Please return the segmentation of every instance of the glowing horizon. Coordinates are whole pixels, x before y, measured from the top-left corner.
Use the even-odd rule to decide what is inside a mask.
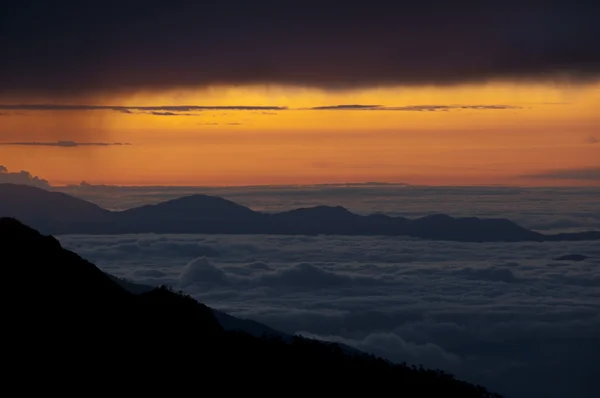
[[[600,114],[600,84],[578,86],[497,82],[443,87],[396,87],[338,91],[282,86],[217,86],[199,90],[134,93],[125,96],[55,102],[42,98],[3,98],[0,102],[0,133],[2,140],[0,147],[0,162],[13,171],[26,170],[57,185],[77,184],[84,180],[94,184],[119,185],[228,185],[232,186],[380,182],[422,185],[595,186],[600,183],[592,170],[600,167]],[[90,109],[55,109],[59,104],[89,105]],[[32,104],[46,104],[44,110],[26,108]],[[180,110],[181,105],[200,107],[192,110]],[[133,145],[111,145],[115,143],[129,143]]]

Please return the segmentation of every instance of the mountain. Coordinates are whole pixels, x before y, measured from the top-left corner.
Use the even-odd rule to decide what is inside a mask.
[[[192,195],[153,205],[147,205],[119,212],[119,227],[125,232],[140,232],[169,233],[175,231],[179,233],[195,233],[199,231],[212,231],[209,233],[254,233],[259,232],[254,226],[260,226],[265,215],[222,198],[204,195]]]
[[[254,320],[238,318],[221,311],[211,308],[212,313],[222,328],[227,331],[240,331],[256,337],[276,337],[281,339],[286,342],[293,341],[294,336],[272,328]],[[153,290],[155,287],[147,285],[136,283],[126,279],[117,277],[110,274],[105,274],[112,280],[130,292],[137,294],[141,294]],[[365,354],[354,348],[340,343],[332,343],[339,346],[344,352],[352,354]]]
[[[259,338],[247,333],[226,331],[209,308],[191,298],[162,287],[135,293],[123,288],[115,280],[73,252],[63,249],[55,238],[43,235],[12,218],[0,218],[0,250],[5,281],[3,285],[3,387],[8,390],[13,383],[23,391],[36,387],[48,392],[104,388],[110,390],[133,388],[137,394],[157,391],[161,386],[172,393],[176,389],[207,393],[211,392],[275,396],[288,390],[305,394],[321,391],[334,391],[340,394],[359,393],[386,397],[392,389],[397,395],[409,397],[433,396],[500,397],[481,387],[457,380],[444,372],[391,363],[372,356],[348,354],[336,345],[293,336],[288,342],[276,337]]]
[[[274,214],[261,213],[222,198],[205,195],[192,195],[152,205],[147,205],[119,212],[108,211],[86,201],[61,193],[47,191],[42,189],[11,184],[0,184],[0,216],[15,217],[46,233],[63,234],[177,233],[230,234],[310,234],[409,236],[422,239],[470,242],[568,241],[600,240],[600,231],[546,235],[526,229],[506,219],[455,218],[444,214],[435,214],[415,219],[388,216],[379,214],[364,216],[354,214],[341,206],[320,206],[292,210]]]
[[[50,191],[33,186],[5,183],[0,185],[0,216],[6,216],[13,217],[44,232],[57,234],[80,230],[94,231],[101,231],[103,227],[111,223],[115,217],[113,213],[87,201],[63,193]]]
[[[211,308],[213,315],[224,330],[233,331],[242,331],[257,337],[267,335],[280,337],[287,341],[291,341],[292,335],[278,331],[268,326],[252,320],[238,318],[221,311]],[[142,294],[153,290],[155,287],[138,283],[122,278],[117,277],[107,273],[106,275],[113,281],[128,291],[135,294]]]

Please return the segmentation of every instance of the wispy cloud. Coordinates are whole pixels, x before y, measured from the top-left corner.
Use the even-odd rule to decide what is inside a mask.
[[[317,107],[306,108],[312,110],[379,110],[384,108],[383,105],[373,105],[351,104],[344,104],[340,105],[320,106]]]
[[[596,144],[600,142],[600,139],[596,138],[598,137],[592,136],[591,135],[586,138],[585,142],[589,144]]]
[[[544,179],[553,180],[571,180],[600,182],[600,167],[591,167],[589,168],[561,169],[532,174],[524,175],[520,176],[523,178]]]
[[[0,165],[0,183],[9,183],[16,184],[29,185],[36,186],[41,188],[46,189],[50,188],[50,183],[46,180],[32,175],[30,172],[23,170],[19,172],[11,172],[4,165]]]
[[[155,116],[199,116],[202,114],[196,113],[187,113],[168,111],[152,111],[148,112],[144,111],[141,111],[137,112],[130,112],[128,113],[147,114]]]
[[[220,106],[188,105],[162,106],[124,106],[102,105],[83,105],[47,104],[0,104],[0,110],[33,111],[86,111],[103,110],[114,111],[124,113],[135,113],[135,111],[150,112],[156,112],[156,114],[163,116],[167,113],[183,112],[204,111],[229,110],[234,111],[274,111],[287,110],[287,107],[273,106],[260,106],[242,105]]]
[[[149,113],[156,116],[177,116],[181,115],[181,114],[173,112],[155,111],[153,111]]]
[[[277,111],[311,110],[320,111],[348,111],[352,110],[371,111],[403,111],[426,112],[461,110],[507,110],[524,109],[520,106],[499,104],[485,105],[414,105],[392,106],[365,104],[341,104],[303,108],[292,108],[285,106],[261,106],[243,105],[221,106],[191,105],[157,106],[123,106],[101,105],[74,105],[52,104],[0,104],[0,110],[21,111],[111,111],[127,114],[146,114],[156,116],[197,116],[201,114],[189,112],[216,111],[257,111],[265,115],[273,115]]]
[[[520,106],[510,105],[419,105],[397,106],[372,105],[352,104],[343,104],[341,105],[322,106],[309,108],[306,108],[310,110],[355,110],[378,111],[412,111],[425,112],[459,110],[507,110],[524,109]]]
[[[132,145],[131,143],[109,142],[84,142],[68,141],[64,141],[46,142],[10,142],[0,143],[1,146],[32,146],[53,147],[72,148],[76,147],[91,146],[98,146],[102,147],[113,146],[128,146]]]

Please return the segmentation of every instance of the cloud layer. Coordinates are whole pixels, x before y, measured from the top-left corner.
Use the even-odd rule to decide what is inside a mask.
[[[94,92],[233,84],[274,83],[339,88],[390,85],[452,84],[497,79],[557,79],[584,80],[597,79],[600,69],[600,56],[596,50],[600,41],[599,6],[594,2],[557,1],[550,3],[520,2],[453,4],[440,1],[423,5],[394,2],[347,3],[342,7],[332,3],[251,1],[165,3],[157,1],[108,1],[92,4],[73,0],[52,4],[39,0],[4,4],[0,25],[3,61],[0,65],[0,93],[89,94]]]
[[[29,142],[0,142],[0,146],[33,146],[50,147],[73,148],[87,146],[98,146],[102,147],[109,146],[128,146],[133,145],[129,143],[111,142],[83,142],[69,141],[63,140],[65,141],[47,142],[37,142],[33,141]]]
[[[95,262],[106,271],[147,284],[166,283],[183,290],[205,303],[240,317],[254,319],[283,331],[342,342],[399,362],[418,363],[448,370],[465,379],[480,383],[513,398],[537,396],[554,397],[590,397],[597,393],[597,353],[600,348],[600,249],[591,243],[462,244],[389,238],[278,236],[191,236],[131,235],[118,237],[102,236],[65,236],[60,238],[63,244]],[[591,257],[581,262],[559,261],[553,259],[571,252]]]
[[[10,172],[4,165],[0,165],[0,183],[10,183],[15,184],[30,185],[45,189],[50,189],[51,187],[48,181],[32,175],[27,171],[14,172]]]
[[[240,111],[255,111],[259,110],[266,111],[273,111],[286,110],[286,107],[272,106],[252,106],[242,105],[220,106],[181,105],[167,106],[130,106],[96,105],[38,104],[0,104],[0,109],[4,110],[19,111],[81,111],[106,110],[127,113],[133,113],[136,111],[146,113],[158,112],[162,113],[169,112],[213,111],[219,110]]]
[[[189,113],[191,112],[214,111],[261,111],[265,112],[276,111],[310,110],[329,111],[393,111],[426,112],[466,110],[507,110],[524,109],[520,106],[510,105],[420,105],[394,106],[354,104],[349,105],[345,104],[339,105],[322,106],[307,108],[293,108],[282,106],[246,106],[242,105],[228,106],[211,106],[189,105],[165,106],[127,106],[93,105],[36,104],[0,104],[0,110],[13,111],[100,111],[112,111],[127,114],[144,114],[158,116],[199,116],[201,113]]]

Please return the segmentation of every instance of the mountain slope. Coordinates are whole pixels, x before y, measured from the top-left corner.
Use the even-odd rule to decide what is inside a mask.
[[[280,337],[286,341],[291,341],[292,335],[287,334],[274,329],[268,326],[252,320],[246,319],[241,319],[230,315],[224,312],[211,308],[213,315],[224,330],[233,331],[242,331],[257,337],[267,335]],[[120,286],[132,293],[136,294],[140,294],[152,291],[155,287],[147,285],[136,283],[126,279],[117,277],[107,273],[106,275]]]
[[[546,235],[526,229],[506,219],[454,218],[447,215],[437,214],[415,219],[378,215],[362,216],[354,214],[340,206],[321,206],[293,210],[275,214],[260,213],[222,198],[204,195],[194,195],[168,201],[154,205],[148,205],[119,212],[112,212],[68,195],[35,188],[8,184],[0,184],[0,216],[15,217],[46,233],[65,234],[181,233],[219,234],[313,234],[405,236],[425,239],[470,242],[566,241],[600,240],[600,231]]]
[[[261,232],[257,228],[267,216],[222,198],[204,195],[192,195],[153,205],[147,205],[119,212],[118,228],[126,232],[140,232],[169,233],[175,231],[179,233],[194,233],[198,231],[210,231],[206,233],[250,233]]]
[[[110,386],[121,391],[124,386],[136,388],[136,393],[156,391],[157,386],[179,387],[208,392],[281,395],[283,387],[305,394],[317,391],[332,391],[343,394],[362,392],[374,396],[387,396],[391,388],[402,397],[433,396],[498,397],[483,388],[460,381],[443,372],[392,364],[371,356],[348,355],[335,345],[294,337],[288,343],[276,338],[262,339],[245,333],[225,332],[208,308],[188,297],[160,288],[136,294],[127,291],[93,265],[73,253],[62,248],[56,239],[42,235],[13,219],[0,218],[0,251],[7,282],[3,292],[9,300],[3,300],[3,357],[5,386],[24,377],[41,384],[46,392],[54,391],[50,386],[58,384],[61,391],[85,380],[87,386]]]
[[[49,191],[32,186],[4,183],[0,185],[0,216],[14,217],[45,232],[57,234],[80,230],[94,230],[101,231],[103,227],[114,220],[114,214],[96,205],[78,198],[63,193]]]
[[[249,319],[238,318],[221,311],[211,308],[212,313],[222,328],[227,331],[237,331],[246,333],[256,337],[274,337],[279,338],[288,343],[293,341],[294,336],[272,328],[259,322]],[[132,293],[139,294],[154,290],[153,286],[136,283],[126,279],[117,277],[107,273],[106,275],[122,287]],[[352,354],[365,354],[360,351],[352,347],[339,343],[333,343],[340,347],[344,352]]]

